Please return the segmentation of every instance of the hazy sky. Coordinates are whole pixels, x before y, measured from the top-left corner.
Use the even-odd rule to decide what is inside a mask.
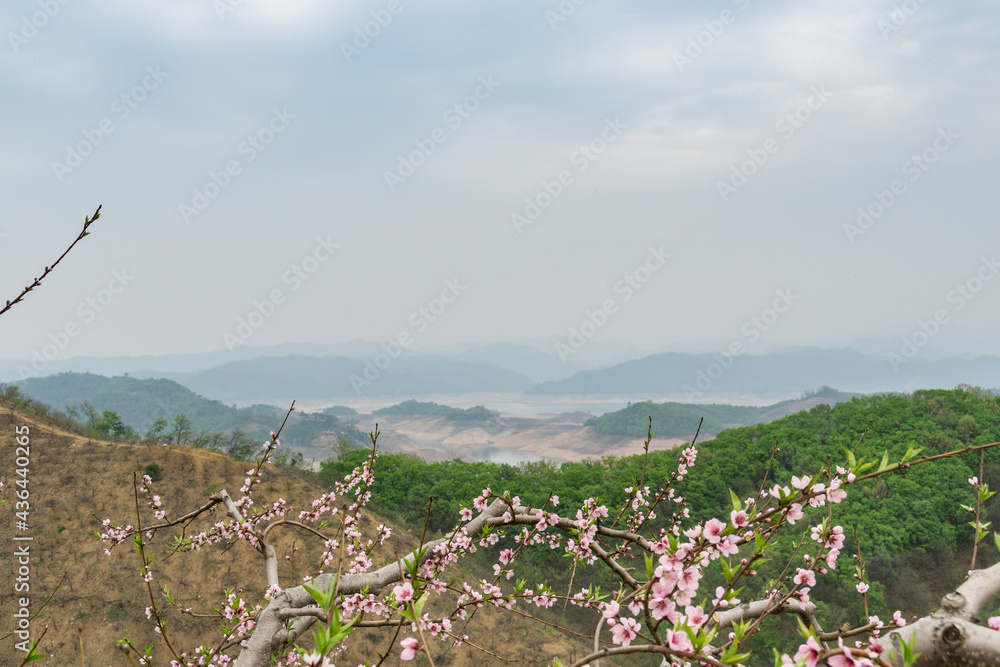
[[[1000,233],[996,158],[1000,133],[1000,22],[997,2],[896,1],[526,2],[239,0],[104,1],[10,0],[0,10],[3,96],[0,165],[0,290],[10,299],[64,249],[99,203],[105,208],[90,237],[24,302],[0,319],[0,357],[25,358],[52,341],[65,343],[60,357],[207,351],[235,345],[411,338],[412,346],[570,336],[573,326],[603,341],[621,341],[647,349],[800,344],[841,345],[867,336],[898,340],[938,316],[933,338],[998,329]]]

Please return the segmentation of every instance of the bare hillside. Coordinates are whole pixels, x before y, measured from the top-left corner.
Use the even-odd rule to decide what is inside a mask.
[[[33,638],[47,628],[40,646],[52,657],[40,664],[98,667],[130,664],[114,644],[128,632],[138,646],[153,642],[161,660],[169,654],[144,618],[150,595],[138,574],[139,562],[134,548],[124,543],[108,557],[95,534],[105,517],[117,523],[136,523],[133,475],[155,462],[160,468],[163,479],[153,486],[172,518],[205,503],[209,495],[224,487],[236,497],[250,464],[236,462],[222,455],[188,447],[129,445],[92,441],[47,427],[17,412],[0,408],[0,450],[6,453],[0,468],[6,502],[0,509],[0,576],[5,593],[0,600],[0,636],[7,635],[0,656],[2,665],[20,664],[8,662],[15,599],[10,595],[17,566],[12,554],[14,542],[15,427],[30,428],[30,511],[27,531],[17,531],[18,536],[30,536],[30,611],[37,612],[47,598],[52,598],[31,623]],[[164,539],[154,544],[153,585],[167,587],[179,605],[207,618],[194,618],[169,610],[169,636],[175,648],[189,650],[216,638],[219,619],[211,610],[223,601],[225,589],[242,585],[245,600],[258,603],[266,586],[260,556],[245,543],[211,547],[195,553],[171,554]],[[572,658],[580,653],[559,636],[517,616],[486,610],[477,614],[467,631],[486,651],[527,664],[550,664],[552,657]],[[319,552],[316,542],[299,533],[276,531],[282,586],[293,586],[309,574]],[[284,498],[291,506],[303,508],[324,489],[268,467],[256,494],[258,504]],[[371,629],[369,638],[354,636],[343,664],[355,664],[386,649],[390,636]],[[470,646],[452,650],[443,644],[432,646],[437,664],[461,666],[497,660]],[[416,539],[396,529],[393,538],[376,555],[376,562],[387,561],[416,547]],[[212,515],[188,528],[197,532],[223,517],[219,509]],[[370,534],[381,519],[367,514],[362,530]]]

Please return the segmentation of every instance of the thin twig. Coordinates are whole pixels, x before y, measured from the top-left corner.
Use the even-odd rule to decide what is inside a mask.
[[[970,572],[976,569],[974,564],[976,564],[980,530],[980,521],[982,498],[982,493],[979,487],[975,488],[977,501],[975,515],[975,528],[974,544],[970,568]],[[983,484],[984,466],[984,460],[985,450],[980,451],[981,456],[979,476],[978,478],[979,484]]]
[[[25,287],[19,295],[12,300],[8,300],[3,308],[0,308],[0,315],[4,314],[23,299],[27,294],[35,288],[40,286],[42,281],[62,260],[73,248],[82,239],[89,234],[87,228],[100,217],[101,206],[100,204],[91,218],[85,218],[83,228],[79,235],[51,266],[46,266],[44,271],[40,277],[34,279],[32,283]]]
[[[856,524],[853,524],[853,528],[856,544],[856,550],[857,552],[855,556],[858,564],[860,583],[865,584],[865,566],[861,556],[861,551]],[[865,610],[865,617],[866,619],[870,618],[867,597],[867,590],[862,593]]]
[[[772,466],[775,454],[779,451],[778,445],[778,441],[776,440],[771,453],[767,468],[766,469],[765,474],[762,480],[760,488],[756,497],[758,498],[762,495],[767,482],[767,479],[772,469]]]
[[[22,662],[21,662],[19,667],[23,667],[29,662],[29,658],[33,660],[32,655],[34,651],[39,645],[42,639],[47,632],[48,626],[46,625],[43,630],[40,636],[30,645],[30,649],[28,653]],[[48,657],[46,656],[38,656],[41,657]]]
[[[873,420],[868,423],[866,428],[860,437],[853,450],[852,449],[852,453],[856,453],[858,448],[864,439],[873,422]]]

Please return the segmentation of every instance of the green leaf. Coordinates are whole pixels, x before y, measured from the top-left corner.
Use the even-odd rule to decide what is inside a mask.
[[[719,559],[722,565],[724,577],[727,583],[733,579],[734,575],[734,571],[728,562],[728,559]]]
[[[1000,535],[998,535],[995,531],[994,533],[994,538],[996,547],[997,545],[998,551],[1000,551]]]
[[[732,654],[724,661],[728,664],[741,664],[745,662],[747,658],[751,657],[751,653],[742,653],[740,654]]]
[[[34,642],[31,647],[27,656],[22,663],[23,664],[48,657],[47,654],[41,653],[35,653],[35,647]]]
[[[844,446],[844,450],[847,455],[848,459],[849,468],[853,471],[857,464],[857,461],[853,452],[853,451],[845,447]]]
[[[738,512],[741,511],[743,506],[740,498],[729,488],[729,491],[734,512]]]
[[[906,453],[902,458],[901,463],[905,463],[913,458],[922,451],[922,448],[915,448],[915,442],[912,440]]]
[[[901,639],[900,643],[903,651],[903,662],[906,667],[913,664],[922,654],[914,652],[917,636],[916,632],[913,632],[910,637],[910,640]]]
[[[856,473],[854,474],[859,474],[863,473],[869,469],[874,466],[874,461],[871,462],[863,463],[859,463],[859,465],[852,471]]]
[[[889,454],[887,450],[883,454],[882,460],[877,471],[880,472],[884,471],[888,467],[889,461]]]
[[[755,547],[755,553],[763,553],[765,544],[762,536],[754,529]]]
[[[735,623],[731,626],[735,636],[735,642],[738,643],[742,641],[746,635],[746,633],[750,626],[750,621],[745,620],[738,623]]]
[[[429,593],[425,592],[423,596],[417,601],[414,604],[416,615],[419,618],[422,614],[422,610],[425,604],[429,598]]]
[[[411,578],[416,578],[416,572],[423,557],[427,550],[427,546],[422,546],[411,552],[412,557],[413,558],[405,562],[406,566]]]
[[[740,654],[736,653],[738,647],[734,642],[724,650],[720,656],[720,662],[727,664],[737,664],[742,663],[752,654],[748,653]],[[780,657],[779,657],[776,664],[781,665]]]
[[[334,596],[334,592],[336,588],[336,577],[333,583],[325,591],[321,591],[306,584],[303,584],[303,588],[308,592],[322,609],[328,610],[335,606],[333,604]]]

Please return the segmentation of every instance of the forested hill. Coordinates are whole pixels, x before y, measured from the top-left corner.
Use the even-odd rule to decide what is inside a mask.
[[[240,423],[239,411],[218,401],[206,399],[174,381],[163,379],[150,379],[142,380],[127,376],[107,377],[90,373],[64,373],[55,375],[24,380],[15,384],[23,392],[58,409],[64,409],[88,401],[99,410],[112,410],[118,413],[124,422],[141,431],[148,429],[157,417],[171,419],[178,413],[186,414],[196,428],[227,429]]]
[[[887,450],[890,462],[898,462],[911,446],[922,449],[917,458],[1000,440],[1000,403],[990,392],[967,387],[961,389],[918,391],[911,394],[861,397],[832,406],[824,405],[765,424],[724,430],[699,448],[699,460],[677,487],[692,509],[691,522],[730,514],[730,489],[743,499],[757,494],[764,482],[789,485],[792,475],[816,475],[829,464],[842,463],[871,423],[856,456],[878,463]],[[833,520],[853,536],[844,553],[855,554],[852,526],[856,528],[872,587],[869,597],[872,615],[900,608],[921,615],[937,604],[947,587],[959,583],[970,565],[965,555],[973,540],[968,513],[960,505],[974,503],[968,479],[979,474],[980,454],[970,453],[927,463],[847,487],[847,500],[832,507]],[[644,477],[652,488],[677,468],[676,451],[657,450],[655,441],[647,462],[640,456],[585,461],[580,463],[470,464],[459,461],[431,464],[401,455],[383,455],[375,464],[374,502],[401,519],[422,525],[432,496],[430,526],[437,530],[448,530],[458,519],[458,511],[489,486],[497,493],[506,489],[539,506],[551,494],[559,495],[561,508],[578,507],[587,497],[599,497],[612,508],[627,501],[625,489]],[[853,568],[846,564],[825,577],[813,591],[828,619],[825,628],[863,619],[858,596],[853,595]],[[340,478],[367,454],[361,450],[342,454],[341,461],[325,463],[321,475],[326,484]],[[565,570],[561,557],[542,550],[537,554],[538,570],[524,575],[552,579]],[[994,487],[1000,486],[1000,450],[985,449],[983,479]],[[759,569],[762,584],[786,563],[779,557]],[[827,517],[827,506],[802,521],[802,531]],[[997,560],[996,549],[982,549],[979,563],[984,566]],[[987,521],[997,505],[994,498],[986,503]],[[782,544],[783,553],[790,554],[798,539]]]
[[[395,405],[385,407],[373,411],[372,415],[385,415],[389,414],[402,415],[424,415],[441,417],[450,421],[484,421],[496,417],[500,414],[481,405],[465,409],[452,407],[431,402],[422,402],[414,400],[408,400]]]
[[[134,437],[142,437],[162,417],[168,424],[159,437],[183,444],[197,444],[197,435],[212,432],[243,433],[255,444],[262,443],[280,422],[288,406],[257,405],[245,408],[236,408],[204,397],[171,380],[165,379],[142,379],[126,376],[107,377],[89,373],[64,373],[56,375],[24,380],[15,385],[23,393],[58,409],[76,408],[78,419],[87,422],[89,409],[98,414],[108,411],[114,412],[124,426],[132,429]],[[331,432],[361,445],[367,440],[353,424],[343,422],[332,414],[314,414],[295,411],[283,433],[282,442],[291,448],[306,449],[322,432]],[[188,419],[188,440],[168,438],[178,414]]]
[[[645,438],[651,418],[654,425],[653,432],[655,437],[674,437],[689,438],[697,431],[700,423],[702,434],[715,434],[726,428],[750,425],[770,421],[823,404],[831,405],[850,399],[857,395],[825,387],[805,394],[800,399],[783,401],[769,406],[742,406],[722,404],[709,404],[701,405],[670,402],[659,404],[649,401],[632,404],[621,410],[590,419],[585,423],[601,435],[618,435]]]

